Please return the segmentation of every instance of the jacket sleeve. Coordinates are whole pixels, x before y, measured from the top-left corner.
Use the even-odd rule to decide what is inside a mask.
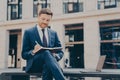
[[[56,56],[55,57],[57,61],[61,60],[64,54],[62,50],[58,50],[57,52],[56,50]],[[55,47],[62,47],[61,43],[56,32],[55,33]]]
[[[32,50],[30,42],[30,36],[28,31],[26,30],[24,33],[23,37],[22,50],[22,58],[26,60],[32,59],[33,55],[32,54]]]

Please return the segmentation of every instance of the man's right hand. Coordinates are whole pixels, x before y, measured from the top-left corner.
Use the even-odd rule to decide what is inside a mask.
[[[39,50],[43,49],[41,48],[43,47],[38,44],[37,43],[34,47],[34,48],[33,52],[32,50],[33,54],[36,54]]]

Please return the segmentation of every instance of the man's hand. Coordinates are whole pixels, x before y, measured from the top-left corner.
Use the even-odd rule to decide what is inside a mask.
[[[38,44],[37,43],[34,47],[34,50],[32,52],[33,54],[37,54],[35,53],[37,52],[42,49],[42,48],[43,47]]]

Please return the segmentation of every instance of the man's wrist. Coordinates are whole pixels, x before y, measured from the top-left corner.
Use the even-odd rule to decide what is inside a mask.
[[[33,50],[31,54],[31,55],[35,55],[35,51]]]
[[[57,54],[56,53],[55,57],[57,60],[58,62],[60,60],[60,56]]]

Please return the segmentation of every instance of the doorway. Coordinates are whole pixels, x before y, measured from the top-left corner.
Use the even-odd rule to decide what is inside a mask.
[[[84,68],[84,41],[83,43],[84,39],[83,41],[84,37],[83,30],[83,24],[81,23],[77,23],[79,24],[69,24],[65,25],[65,48],[67,49],[67,53],[70,55],[64,55],[66,56],[65,63],[65,67],[67,68],[67,66],[66,65],[69,64],[68,67],[74,68]]]
[[[8,61],[8,68],[20,68],[21,66],[21,30],[10,30],[9,33],[9,48]]]

